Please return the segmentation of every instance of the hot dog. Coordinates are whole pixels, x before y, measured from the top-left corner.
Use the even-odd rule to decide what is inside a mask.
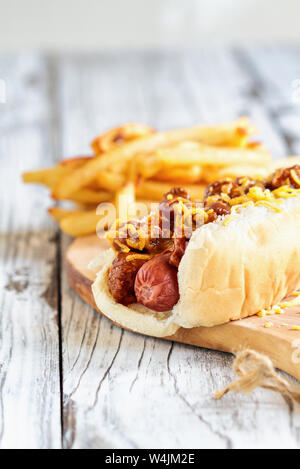
[[[287,295],[300,288],[300,165],[275,171],[266,181],[257,181],[247,177],[218,181],[208,186],[203,203],[203,223],[196,227],[195,220],[201,209],[195,209],[184,189],[175,189],[166,194],[160,207],[159,229],[162,234],[164,218],[169,217],[170,222],[168,239],[146,240],[141,250],[131,251],[130,259],[140,252],[153,257],[137,268],[134,283],[134,292],[130,300],[135,302],[125,307],[119,301],[112,288],[107,292],[108,279],[114,278],[116,247],[112,239],[111,260],[101,272],[93,287],[96,300],[100,309],[109,316],[113,310],[114,320],[122,325],[130,323],[133,329],[151,335],[164,336],[180,327],[188,328],[202,326],[209,327],[250,316],[279,302]],[[190,231],[182,233],[176,217],[178,207],[182,207],[184,223],[186,214],[192,214],[188,224]],[[123,250],[133,244],[129,233],[128,238],[120,238]]]
[[[136,298],[134,290],[134,285],[136,276],[139,270],[147,260],[137,258],[131,260],[127,260],[128,255],[125,253],[118,253],[117,257],[114,260],[108,276],[108,284],[110,292],[117,302],[126,305],[136,302]]]
[[[145,263],[139,270],[136,277],[134,287],[135,294],[138,302],[151,309],[158,312],[168,311],[172,309],[179,299],[179,295],[177,275],[177,269],[169,263],[170,257],[170,251],[157,256]]]

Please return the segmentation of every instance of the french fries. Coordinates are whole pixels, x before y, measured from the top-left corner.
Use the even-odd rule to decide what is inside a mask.
[[[99,188],[114,192],[118,191],[125,183],[126,178],[124,174],[110,171],[103,171],[96,176],[96,178]]]
[[[269,164],[270,156],[267,152],[261,151],[258,152],[250,149],[235,147],[213,147],[202,143],[192,142],[185,142],[179,145],[169,148],[165,148],[159,149],[155,154],[164,165],[175,167],[186,165],[220,166],[226,167],[241,164],[253,166],[259,166]]]
[[[35,183],[44,185],[49,188],[52,188],[61,180],[68,174],[72,172],[73,170],[81,167],[91,159],[91,157],[76,157],[68,160],[64,160],[60,162],[53,168],[34,171],[27,172],[22,175],[24,183]]]
[[[243,165],[241,166],[236,166],[221,168],[212,173],[210,179],[208,177],[208,182],[213,182],[213,181],[229,177],[234,178],[241,176],[246,175],[255,179],[261,179],[267,176],[269,172],[266,167],[259,167]]]
[[[55,221],[59,223],[60,226],[63,231],[71,236],[77,237],[82,236],[96,232],[97,225],[103,216],[98,214],[97,215],[96,210],[69,210],[58,207],[52,207],[47,211]]]
[[[142,199],[147,199],[155,201],[161,201],[162,195],[170,190],[170,187],[173,187],[175,185],[165,182],[161,182],[150,180],[139,183],[137,186],[136,192],[138,197]],[[185,187],[189,193],[192,199],[199,199],[203,198],[204,193],[206,185],[202,184],[184,184],[184,188]]]
[[[96,205],[102,202],[106,202],[112,200],[113,198],[113,194],[106,191],[100,190],[95,190],[87,188],[82,188],[70,195],[71,196],[67,199],[69,200],[81,204],[92,205]],[[58,200],[57,199],[53,193],[51,197],[55,200]]]
[[[32,171],[27,172],[22,175],[23,182],[28,183],[32,183],[41,184],[49,188],[53,187],[58,183],[59,179],[63,176],[64,172],[61,168],[56,167],[52,169],[47,169]]]
[[[91,144],[91,146],[94,151],[96,155],[110,151],[124,143],[124,142],[134,140],[138,138],[142,138],[155,132],[151,127],[144,125],[136,123],[130,123],[110,130],[95,139]]]
[[[164,132],[158,132],[146,137],[127,142],[125,141],[122,145],[94,158],[85,165],[65,177],[63,181],[58,182],[54,189],[54,196],[59,199],[66,198],[78,189],[87,185],[93,180],[96,174],[113,167],[118,164],[119,160],[129,163],[137,154],[154,152],[158,148],[175,145],[184,141],[204,141],[206,145],[221,145],[225,142],[227,145],[232,139],[232,135],[236,133],[241,128],[245,129],[245,132],[253,132],[252,128],[249,125],[249,131],[247,131],[243,119],[241,126],[241,121],[236,121],[234,124],[216,127],[210,127],[198,126],[188,129],[171,130]],[[228,140],[225,139],[228,133]]]
[[[135,159],[135,163],[137,170],[138,173],[142,178],[147,179],[151,178],[160,173],[163,169],[163,163],[159,160],[155,154],[138,154]]]
[[[133,182],[128,182],[117,192],[116,197],[115,205],[117,210],[117,218],[126,221],[131,210],[132,211],[136,200],[135,193],[135,186]]]
[[[91,145],[94,152],[94,156],[73,158],[60,162],[53,168],[28,172],[23,175],[23,182],[42,184],[50,189],[52,197],[55,201],[67,200],[75,203],[75,209],[68,210],[58,207],[49,208],[49,213],[63,231],[72,236],[81,236],[95,232],[98,222],[107,223],[100,211],[96,212],[97,205],[111,203],[117,207],[112,211],[122,220],[128,211],[137,211],[142,214],[144,209],[148,210],[152,202],[161,200],[162,195],[175,186],[185,186],[193,199],[202,199],[206,185],[218,179],[247,175],[261,178],[270,171],[269,155],[263,145],[250,139],[257,131],[247,118],[243,117],[229,123],[213,126],[198,125],[190,128],[157,132],[144,124],[132,123],[111,129],[93,140]]]
[[[60,207],[55,206],[48,209],[48,212],[53,219],[57,222],[63,221],[62,220],[65,218],[71,215],[74,215],[78,213],[83,213],[83,211],[77,210],[70,210],[64,209]]]
[[[92,233],[96,233],[97,225],[103,216],[97,214],[95,209],[89,211],[79,211],[62,218],[59,223],[61,230],[73,237],[77,237],[87,235]]]
[[[173,182],[175,185],[179,181],[183,184],[192,184],[196,183],[200,181],[203,174],[203,168],[199,165],[194,165],[189,167],[180,167],[165,169],[163,169],[155,175],[154,179],[158,181],[169,182],[169,183]]]
[[[290,156],[288,157],[274,160],[271,164],[272,171],[274,171],[279,168],[288,167],[295,165],[300,165],[300,156]]]

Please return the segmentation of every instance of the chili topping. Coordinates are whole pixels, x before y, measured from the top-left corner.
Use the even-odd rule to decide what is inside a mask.
[[[159,204],[156,213],[152,212],[142,220],[132,220],[128,222],[121,222],[117,220],[107,236],[113,248],[118,254],[110,270],[108,280],[110,290],[116,301],[126,305],[135,302],[134,283],[138,271],[147,261],[164,252],[168,253],[168,263],[177,269],[193,232],[202,225],[216,221],[219,217],[224,217],[224,224],[228,224],[231,219],[230,215],[241,207],[250,205],[257,206],[263,205],[272,210],[280,211],[280,204],[283,199],[300,195],[300,166],[296,165],[290,168],[278,169],[265,181],[253,179],[249,177],[228,178],[212,183],[206,189],[203,201],[191,201],[189,194],[184,188],[175,187],[165,194]]]

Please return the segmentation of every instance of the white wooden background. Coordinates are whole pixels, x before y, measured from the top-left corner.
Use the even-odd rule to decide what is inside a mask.
[[[99,55],[43,56],[30,54],[0,57],[0,77],[7,82],[7,102],[0,105],[0,428],[0,448],[7,448],[295,448],[300,448],[300,411],[293,403],[268,391],[258,390],[249,396],[229,395],[219,402],[212,400],[213,393],[233,379],[231,355],[144,337],[120,330],[84,304],[68,287],[63,262],[64,252],[70,240],[60,234],[45,212],[50,203],[46,190],[36,187],[23,186],[19,178],[22,171],[46,166],[61,158],[89,152],[88,142],[98,133],[112,126],[129,121],[140,121],[161,129],[203,122],[226,121],[245,114],[249,115],[262,130],[262,136],[276,156],[300,152],[300,104],[293,101],[293,81],[300,77],[300,48],[268,48],[242,50],[214,49],[182,52],[168,51],[157,53],[114,53]]]

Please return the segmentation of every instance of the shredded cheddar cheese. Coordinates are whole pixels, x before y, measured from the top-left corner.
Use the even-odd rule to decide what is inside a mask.
[[[268,189],[264,190],[260,187],[251,187],[247,195],[240,196],[234,198],[229,202],[232,208],[231,214],[226,217],[223,223],[224,226],[227,226],[232,220],[232,214],[239,211],[240,208],[246,207],[250,205],[260,207],[258,206],[263,206],[278,213],[280,213],[282,210],[280,206],[283,202],[282,198],[300,195],[300,190],[292,189],[290,187],[286,188],[284,186],[279,189],[282,191],[276,190],[272,192]]]
[[[223,192],[221,194],[222,201],[223,200],[226,202],[230,203],[232,199],[229,197],[229,195]]]
[[[278,205],[282,204],[282,199],[292,197],[296,197],[300,195],[300,190],[292,188],[289,186],[283,186],[271,192],[268,188],[264,190],[260,187],[255,186],[250,188],[248,193],[244,195],[238,197],[232,198],[229,202],[233,210],[234,209],[240,207],[246,206],[246,203],[253,202],[255,206],[264,206],[279,213],[281,212],[281,208]],[[294,177],[299,179],[299,186],[300,184],[300,179],[295,172]],[[230,221],[229,219],[225,224],[226,226]]]
[[[273,210],[278,213],[279,213],[283,210],[275,204],[281,203],[281,201],[277,200],[272,203],[266,200],[253,201],[248,199],[248,201],[243,203],[239,204],[233,206],[231,214],[226,217],[223,223],[223,226],[227,226],[232,220],[232,215],[237,212],[242,208],[249,206],[264,206],[269,209]]]
[[[226,226],[230,224],[232,220],[232,216],[233,217],[231,213],[230,215],[226,216],[223,222],[223,226]]]
[[[271,322],[266,322],[268,323],[265,323],[264,327],[267,328],[271,328],[275,325]]]
[[[127,229],[130,234],[133,235],[137,233],[137,231],[135,227],[132,223],[128,223],[127,225]]]
[[[237,214],[240,210],[241,209],[249,206],[253,206],[255,205],[253,201],[250,201],[243,203],[239,205],[234,205],[236,206],[232,207],[232,213],[236,213],[237,211]]]
[[[285,308],[290,308],[298,304],[299,304],[299,300],[298,298],[287,302],[280,303],[279,306],[282,308],[287,309]]]
[[[257,315],[257,316],[262,318],[266,316],[267,312],[266,310],[262,310],[258,312]]]
[[[282,308],[278,305],[276,305],[272,308],[274,312],[274,313],[278,315],[284,314],[284,312]]]
[[[147,260],[151,259],[152,256],[148,254],[143,254],[135,253],[133,254],[129,254],[126,258],[127,261],[136,260],[136,259]]]
[[[272,193],[276,198],[285,198],[296,197],[300,195],[300,191],[299,189],[295,189],[287,185],[286,185],[279,187],[280,188],[274,190]]]
[[[243,196],[236,197],[232,199],[231,198],[229,202],[231,206],[236,206],[244,203],[248,201],[249,200],[247,196],[245,195]]]
[[[127,238],[126,241],[128,246],[132,248],[133,249],[138,249],[139,245],[139,241],[137,238],[137,240],[129,238]]]
[[[130,248],[127,246],[123,244],[118,240],[114,240],[115,243],[120,247],[121,251],[126,253],[127,251],[127,253],[130,252]]]
[[[267,201],[263,200],[256,202],[255,206],[266,206],[266,207],[279,213],[280,212],[282,211],[281,208],[280,208],[273,204]]]
[[[282,302],[269,308],[270,309],[263,309],[257,313],[257,316],[262,318],[266,316],[276,315],[281,315],[285,313],[284,309],[290,308],[300,303],[300,292],[294,292],[288,296],[290,296],[296,297],[293,300]]]
[[[225,227],[233,221],[235,212],[240,214],[240,210],[248,206],[261,207],[280,213],[284,199],[300,196],[300,180],[300,176],[296,170],[291,168],[289,178],[285,178],[285,182],[294,181],[290,183],[299,187],[299,190],[286,184],[272,190],[265,187],[276,187],[275,183],[255,181],[251,178],[241,177],[234,181],[230,178],[223,179],[225,181],[216,182],[217,186],[208,191],[209,195],[200,206],[184,197],[178,196],[168,193],[165,198],[174,209],[174,227],[168,233],[169,240],[180,235],[189,238],[192,231],[204,224],[215,221],[221,215],[221,222]],[[106,236],[114,249],[127,253],[137,251],[144,253],[151,250],[150,239],[155,236],[146,229],[139,221],[130,221],[126,223],[117,219]],[[260,311],[257,315],[263,317],[275,314],[284,314],[284,309],[299,303],[296,299],[291,301],[287,301],[268,309]],[[152,222],[153,212],[145,220]],[[158,221],[157,226],[159,233],[160,225]],[[162,216],[159,211],[158,217]],[[294,296],[299,297],[300,293]]]
[[[190,203],[192,204],[186,205],[182,200],[178,200],[180,201],[174,206],[174,210],[176,214],[175,220],[175,224],[177,231],[180,229],[183,234],[192,229],[193,223],[199,222],[203,224],[207,222],[209,215],[203,208],[195,206],[195,204]]]
[[[297,173],[293,168],[290,172],[290,174],[294,182],[299,186],[300,186],[300,179]]]
[[[207,221],[208,217],[208,213],[203,209],[199,208],[193,208],[192,213],[193,216],[197,215],[201,215],[203,217],[204,221]]]
[[[257,187],[255,186],[250,188],[248,194],[247,193],[248,199],[252,199],[254,201],[260,201],[264,200],[268,201],[272,201],[274,200],[274,196],[272,195],[271,191],[267,189],[265,190],[264,191],[261,187]]]

